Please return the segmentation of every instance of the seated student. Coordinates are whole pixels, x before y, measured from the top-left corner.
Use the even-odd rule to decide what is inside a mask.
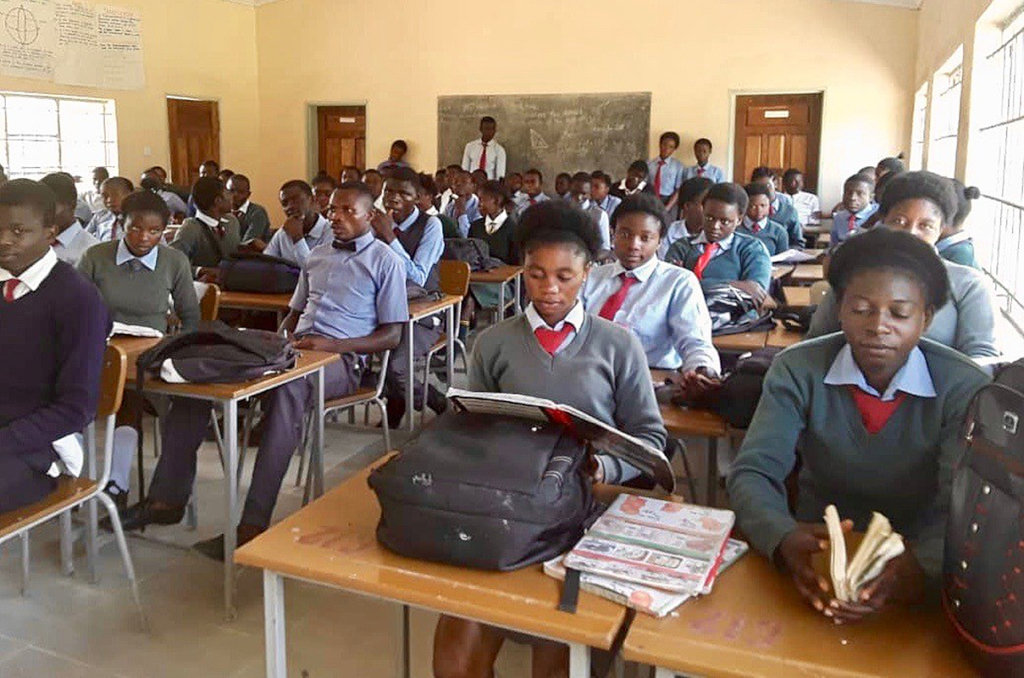
[[[501,182],[489,181],[482,185],[478,192],[481,217],[472,223],[467,237],[481,239],[488,244],[490,256],[511,265],[518,265],[521,261],[517,238],[518,225],[507,189]],[[471,293],[466,298],[463,304],[459,338],[465,343],[466,334],[473,321],[477,307],[488,308],[496,308],[500,302],[500,285],[495,283],[475,283],[470,286]]]
[[[382,173],[374,169],[365,171],[362,177],[362,182],[366,184],[374,195],[374,208],[379,210],[383,209],[383,197],[384,177]]]
[[[110,316],[98,292],[68,264],[59,260],[49,245],[56,236],[54,194],[46,185],[27,179],[14,179],[0,185],[0,371],[5,376],[0,381],[0,514],[37,502],[57,487],[57,478],[63,471],[78,476],[85,457],[76,436],[95,417],[107,335],[111,327]]]
[[[85,252],[100,241],[85,230],[75,216],[75,210],[78,202],[77,191],[74,180],[70,174],[59,172],[44,176],[41,182],[53,191],[56,201],[56,207],[54,220],[57,230],[57,234],[52,246],[59,260],[76,266]]]
[[[595,204],[599,207],[611,218],[615,210],[621,202],[621,198],[610,194],[612,182],[611,177],[599,169],[591,173],[591,197]]]
[[[648,171],[647,180],[652,187],[655,195],[660,198],[670,211],[675,207],[678,189],[684,177],[684,166],[672,156],[678,148],[680,141],[679,134],[670,131],[662,134],[659,139],[659,155],[647,161]]]
[[[361,173],[357,167],[349,165],[342,168],[339,179],[340,183],[355,182],[359,182],[361,177]]]
[[[175,195],[182,201],[182,203],[187,205],[187,201],[190,196],[190,188],[179,186],[168,181],[168,177],[166,169],[161,166],[154,166],[149,169],[158,181],[162,189]],[[176,215],[172,209],[172,221]],[[181,215],[182,220],[186,216],[187,212]]]
[[[949,296],[947,273],[932,248],[918,239],[889,229],[876,229],[850,240],[834,254],[828,278],[839,299],[842,332],[798,344],[779,354],[766,375],[759,404],[728,479],[728,493],[740,527],[758,551],[789,572],[802,596],[817,610],[838,623],[855,621],[880,611],[888,602],[909,602],[923,595],[926,582],[935,583],[941,574],[944,538],[953,472],[963,452],[961,430],[973,394],[989,380],[984,373],[961,354],[923,338],[930,321]],[[823,579],[811,567],[811,556],[827,547],[822,515],[827,504],[835,504],[840,515],[849,519],[843,528],[865,530],[874,511],[884,514],[904,539],[908,550],[885,566],[855,603],[833,600]],[[799,454],[802,461],[795,514],[789,512],[784,484]]]
[[[679,220],[672,222],[669,226],[666,234],[663,238],[658,250],[658,258],[664,260],[670,247],[679,239],[694,237],[701,233],[704,225],[703,200],[713,183],[710,179],[703,177],[694,177],[684,181],[679,190],[679,198],[677,202],[679,209]]]
[[[977,187],[967,187],[957,179],[951,179],[957,194],[958,202],[957,213],[948,227],[944,228],[936,245],[937,250],[942,258],[962,265],[979,268],[975,256],[974,246],[971,236],[963,229],[964,223],[970,214],[972,207],[972,201],[978,199],[981,194]]]
[[[476,194],[478,185],[477,180],[472,173],[460,170],[454,177],[453,190],[454,199],[448,202],[448,208],[444,215],[456,222],[460,237],[466,237],[472,222],[480,218],[479,200]]]
[[[455,185],[457,177],[463,172],[461,165],[455,164],[447,166],[445,170],[445,188],[441,193],[440,197],[437,204],[438,209],[441,214],[448,214],[449,205],[455,198]]]
[[[471,175],[474,182],[477,187],[481,186],[488,181],[487,174],[484,170],[476,169],[477,170],[472,170]]]
[[[314,193],[314,200],[318,210],[323,216],[327,217],[331,196],[338,185],[337,181],[331,176],[322,171],[313,179],[311,183]],[[358,179],[353,181],[359,181]]]
[[[721,371],[718,353],[712,343],[711,322],[699,281],[690,271],[659,260],[655,255],[667,226],[667,217],[662,204],[652,196],[641,194],[627,197],[613,215],[614,247],[617,262],[592,268],[580,296],[587,311],[630,329],[637,335],[644,349],[649,367],[681,371],[691,397],[695,397],[714,384]]]
[[[687,167],[684,171],[684,180],[699,177],[708,179],[715,183],[720,183],[725,180],[724,171],[719,167],[709,164],[709,160],[713,149],[712,142],[706,138],[700,138],[693,144],[694,155],[697,162],[694,166]]]
[[[594,203],[591,199],[591,182],[590,175],[585,172],[580,172],[572,176],[570,187],[570,201],[589,215],[598,231],[601,241],[601,253],[598,258],[599,262],[609,256],[611,251],[610,226],[609,215]]]
[[[936,342],[957,350],[971,358],[987,358],[1001,355],[995,340],[995,320],[998,312],[993,290],[982,272],[942,259],[949,279],[950,293],[948,301],[936,310],[934,318],[925,332],[926,337]],[[951,180],[929,172],[907,172],[890,181],[880,206],[881,224],[891,229],[908,231],[932,246],[936,244],[945,224],[953,222],[959,205]],[[812,318],[807,337],[813,337],[840,330],[840,320],[836,300],[830,292],[823,298]]]
[[[610,192],[620,198],[639,193],[644,192],[653,194],[653,190],[648,184],[646,179],[648,170],[646,162],[642,160],[637,160],[630,164],[627,170],[626,177]]]
[[[343,183],[331,197],[329,214],[335,239],[330,245],[320,245],[310,255],[281,328],[294,336],[297,349],[339,353],[342,359],[324,368],[324,395],[327,400],[344,396],[357,390],[364,365],[362,356],[395,348],[408,315],[402,261],[385,245],[377,240],[371,231],[372,193],[363,183]],[[308,378],[290,382],[271,391],[265,401],[265,425],[237,535],[239,546],[268,528],[285,472],[300,441],[302,415],[312,407],[312,383]],[[209,402],[175,397],[164,423],[162,453],[154,473],[147,500],[128,509],[124,521],[124,529],[138,529],[149,524],[175,524],[181,521],[194,482],[197,450],[204,438],[209,418]],[[223,555],[222,537],[198,546],[207,555]]]
[[[186,202],[180,196],[166,188],[157,167],[153,167],[146,170],[141,176],[140,183],[140,187],[144,189],[155,193],[165,201],[168,207],[172,220],[178,223],[185,218],[188,210]]]
[[[419,173],[418,179],[416,207],[429,216],[437,217],[441,221],[443,234],[445,239],[461,237],[459,232],[457,223],[449,217],[440,213],[433,203],[437,193],[437,187],[432,177],[426,173]]]
[[[214,178],[219,178],[220,170],[219,163],[213,160],[206,160],[200,166],[198,172],[200,179],[205,177]],[[190,191],[187,201],[187,217],[195,217],[197,209]]]
[[[665,261],[690,269],[703,284],[726,283],[752,296],[760,306],[766,302],[771,279],[770,255],[762,242],[755,237],[735,230],[742,222],[748,203],[747,193],[737,184],[727,182],[713,185],[708,191],[703,202],[704,228],[696,237],[679,239],[669,249]]]
[[[783,188],[786,194],[791,200],[797,212],[801,227],[819,224],[821,216],[820,211],[820,201],[817,195],[804,191],[804,175],[799,169],[789,168],[783,175]]]
[[[570,187],[572,177],[569,173],[563,172],[557,175],[555,181],[555,192],[558,198],[568,201],[571,200]]]
[[[78,266],[79,271],[97,287],[116,322],[168,332],[168,313],[173,310],[185,332],[199,329],[200,311],[188,258],[177,249],[161,244],[170,216],[166,203],[159,195],[148,191],[131,193],[124,201],[125,234],[120,240],[101,243],[87,251]],[[130,481],[130,472],[138,441],[138,432],[134,429],[141,404],[133,393],[125,393],[124,404],[118,414],[114,442],[114,457],[110,482],[106,490],[122,510],[126,507]]]
[[[788,248],[802,248],[804,244],[802,229],[798,214],[789,197],[775,189],[776,174],[774,170],[766,167],[759,167],[752,171],[751,183],[760,183],[767,187],[769,191],[770,206],[769,217],[784,227],[788,237]]]
[[[530,206],[549,200],[551,199],[547,194],[542,191],[543,179],[542,173],[534,167],[524,172],[522,189],[517,207],[517,211],[520,216]]]
[[[101,184],[100,191],[104,205],[104,209],[95,213],[86,227],[86,231],[100,241],[115,240],[123,236],[123,217],[121,211],[121,203],[134,189],[133,183],[124,177],[110,177]]]
[[[330,221],[317,211],[311,186],[302,180],[292,180],[283,184],[279,192],[280,203],[286,217],[284,224],[275,232],[263,253],[267,255],[287,260],[299,266],[304,267],[313,249],[320,245],[329,244],[334,240]],[[235,175],[232,180],[236,179],[240,175]]]
[[[216,282],[220,261],[238,250],[240,243],[240,227],[238,221],[231,213],[231,198],[223,183],[215,177],[203,177],[198,179],[193,187],[191,198],[197,209],[195,217],[187,218],[176,233],[171,245],[184,253],[195,271],[196,279],[205,282]]]
[[[269,215],[264,207],[251,201],[251,188],[248,176],[236,173],[227,181],[226,186],[231,196],[232,213],[239,222],[242,242],[252,244],[258,249],[263,249],[271,238],[271,227]]]
[[[522,174],[518,172],[512,172],[505,176],[503,180],[505,186],[508,190],[510,196],[510,200],[517,202],[522,188]]]
[[[601,318],[585,313],[578,297],[601,243],[592,223],[582,212],[561,201],[551,201],[525,211],[520,226],[520,246],[525,258],[524,290],[530,301],[525,313],[486,329],[475,342],[469,373],[469,390],[517,393],[549,399],[572,406],[663,450],[666,438],[642,346],[631,332]],[[436,677],[493,676],[493,664],[506,636],[500,629],[444,614],[439,621],[434,636],[433,670]],[[567,675],[568,649],[563,645],[538,639],[533,642],[533,675]],[[596,481],[618,483],[637,473],[611,456],[598,455],[593,475]]]
[[[873,170],[876,184],[888,173],[901,174],[907,171],[901,157],[888,157],[881,160]],[[869,170],[869,168],[864,168],[860,173],[869,173],[864,170]]]
[[[234,171],[228,168],[224,168],[217,174],[217,178],[219,179],[226,185],[231,178],[235,175]]]
[[[763,243],[772,257],[788,249],[788,236],[785,229],[781,224],[769,219],[770,207],[770,191],[763,183],[750,183],[745,188],[748,198],[748,206],[742,225],[738,227],[739,232],[752,235]]]
[[[379,172],[400,167],[409,167],[409,163],[403,160],[408,151],[407,143],[401,139],[397,139],[391,145],[388,159],[380,163],[377,167],[377,171]]]
[[[850,177],[844,182],[842,208],[833,214],[833,226],[831,232],[831,244],[835,246],[846,239],[853,233],[864,226],[869,219],[878,209],[878,205],[873,202],[874,192],[874,183],[867,175],[857,174]]]
[[[105,167],[100,166],[93,169],[91,174],[92,178],[92,184],[94,188],[84,191],[81,196],[89,207],[92,214],[94,214],[105,209],[104,201],[101,192],[101,187],[103,182],[110,177],[109,170]]]
[[[434,202],[434,207],[439,208],[442,195],[448,190],[449,186],[447,179],[447,172],[445,168],[438,168],[434,175],[434,183],[437,191]]]

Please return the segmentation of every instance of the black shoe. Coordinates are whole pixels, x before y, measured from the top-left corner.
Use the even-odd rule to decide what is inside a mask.
[[[193,544],[192,549],[206,557],[219,562],[224,562],[225,558],[224,551],[225,550],[224,535],[221,534],[216,537]]]
[[[119,516],[123,516],[127,510],[128,492],[123,490],[113,481],[109,481],[103,491],[112,499],[117,509]]]
[[[185,507],[162,509],[153,509],[148,501],[136,503],[121,514],[122,526],[125,531],[137,530],[151,524],[164,525],[174,525],[180,523],[185,513]]]
[[[398,429],[406,410],[406,403],[404,398],[398,397],[388,397],[386,403],[386,412],[389,429]]]
[[[429,385],[427,393],[427,405],[435,414],[439,415],[446,411],[448,406],[448,399],[437,388],[432,385]]]

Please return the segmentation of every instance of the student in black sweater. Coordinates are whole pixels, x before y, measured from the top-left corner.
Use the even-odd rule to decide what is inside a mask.
[[[16,179],[0,186],[0,513],[15,509],[42,499],[56,487],[56,478],[65,469],[76,474],[82,463],[81,445],[73,439],[61,440],[81,431],[95,416],[106,340],[111,324],[109,314],[97,290],[67,263],[59,261],[49,245],[56,236],[55,196],[47,186],[28,179]],[[61,441],[61,456],[54,450],[56,441]]]

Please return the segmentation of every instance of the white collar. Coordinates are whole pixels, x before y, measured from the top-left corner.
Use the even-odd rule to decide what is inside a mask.
[[[625,178],[619,184],[619,189],[628,195],[632,195],[641,192],[646,186],[646,180],[641,180],[638,184],[636,188],[631,190],[627,188]]]
[[[950,247],[959,243],[971,240],[971,235],[966,231],[960,231],[940,240],[936,243],[935,248],[939,253]]]
[[[152,271],[156,269],[159,251],[159,245],[155,246],[151,251],[142,257],[138,257],[132,253],[128,248],[124,238],[121,238],[118,245],[114,263],[119,266],[133,259],[137,259],[147,268]]]
[[[913,349],[904,364],[893,377],[885,392],[881,395],[867,383],[863,373],[854,359],[850,345],[846,343],[838,353],[824,379],[824,384],[840,386],[853,385],[885,402],[895,399],[897,391],[925,398],[933,398],[937,396],[925,356],[918,346]]]
[[[653,274],[659,263],[660,262],[656,255],[647,262],[631,270],[626,270],[618,260],[612,264],[613,277],[616,277],[623,273],[629,274],[641,283],[645,282]]]
[[[747,216],[744,216],[744,224],[749,230],[754,231],[754,226],[756,223],[758,230],[766,228],[768,221],[767,217],[761,220],[756,222],[751,219]]]
[[[69,226],[69,227],[57,235],[56,239],[63,247],[69,247],[71,242],[84,230],[77,219]]]
[[[317,220],[306,237],[316,240],[321,239],[327,229],[329,229],[331,225],[329,220],[317,211]]]
[[[717,242],[719,249],[723,251],[729,250],[735,238],[735,231],[727,237]],[[705,232],[702,230],[693,241],[696,244],[709,244]]]
[[[439,212],[436,207],[435,208],[432,204],[425,212],[428,216],[439,216]]]
[[[549,326],[541,317],[534,307],[532,301],[527,307],[525,313],[527,320],[530,324],[531,332],[539,328],[544,328],[555,331],[560,331],[566,323],[572,325],[578,333],[585,318],[585,313],[582,303],[577,299],[576,303],[563,320],[559,322],[553,327]]]
[[[237,211],[241,212],[244,214],[246,214],[250,206],[250,200],[246,200],[243,204],[243,205],[238,208]]]
[[[409,229],[418,218],[420,213],[418,207],[413,207],[413,209],[409,216],[403,221],[395,226],[403,232]]]
[[[47,277],[58,262],[58,258],[51,246],[43,256],[19,275],[17,279],[32,291],[35,292]],[[5,269],[0,268],[0,282],[6,281],[16,277]]]
[[[489,234],[499,230],[507,219],[508,215],[506,211],[502,210],[495,218],[492,218],[485,216],[485,228]]]
[[[216,228],[221,224],[218,220],[208,215],[201,210],[197,208],[195,218],[201,222],[205,224],[211,228]]]

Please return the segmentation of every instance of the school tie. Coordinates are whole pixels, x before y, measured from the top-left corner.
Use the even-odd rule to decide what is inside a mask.
[[[398,227],[397,226],[393,228],[393,233],[396,239],[400,239],[402,234],[402,230]]]
[[[719,244],[716,242],[706,244],[703,252],[698,259],[693,270],[693,272],[698,279],[698,280],[702,279],[705,270],[719,248]]]
[[[120,235],[120,230],[122,218],[121,216],[117,216],[113,221],[111,229],[110,240],[115,240],[119,239]]]
[[[770,202],[769,211],[769,216],[774,216],[777,210],[776,209],[775,204],[777,204],[773,201],[774,202]]]
[[[479,162],[478,169],[482,170],[487,171],[486,163],[487,165],[487,144],[483,142],[482,146],[482,150]]]
[[[533,197],[530,197],[529,199],[529,203],[531,206],[537,204],[537,200]]]
[[[660,186],[661,188],[661,179],[662,169],[665,163],[664,159],[659,159],[657,168],[655,176],[653,182],[654,191],[656,195],[660,197],[661,195]]]
[[[619,273],[619,277],[621,282],[619,289],[606,300],[599,313],[599,317],[603,318],[610,321],[614,320],[615,316],[622,306],[630,288],[639,281],[635,276],[626,272]]]
[[[850,390],[866,430],[871,434],[877,434],[882,430],[887,422],[906,398],[906,393],[899,392],[893,400],[885,401],[854,386],[850,386]]]
[[[16,278],[12,278],[4,282],[3,291],[3,295],[5,302],[11,302],[15,301],[15,291],[20,283],[21,281]]]
[[[702,167],[698,166],[697,171],[697,176],[702,178],[706,171],[704,167]]]
[[[141,271],[144,265],[138,258],[133,258],[126,261],[124,265],[128,268],[131,273],[137,273]]]
[[[552,330],[542,327],[535,328],[534,332],[542,348],[548,353],[553,356],[558,349],[563,343],[570,333],[574,331],[572,324],[568,322],[564,322],[561,330]]]
[[[848,233],[852,233],[856,229],[857,223],[856,214],[850,213],[848,220]]]
[[[759,222],[755,221],[751,222],[751,229],[754,234],[755,234],[759,233],[762,227]]]
[[[241,224],[244,218],[245,214],[245,213],[240,210],[234,210],[233,214],[235,217],[239,222]]]
[[[345,241],[334,240],[332,243],[332,247],[336,250],[345,250],[353,252],[357,251],[356,250],[356,244],[355,240]]]
[[[496,220],[492,220],[488,217],[485,222],[485,229],[487,234],[490,235],[496,232],[500,228],[500,224]]]

